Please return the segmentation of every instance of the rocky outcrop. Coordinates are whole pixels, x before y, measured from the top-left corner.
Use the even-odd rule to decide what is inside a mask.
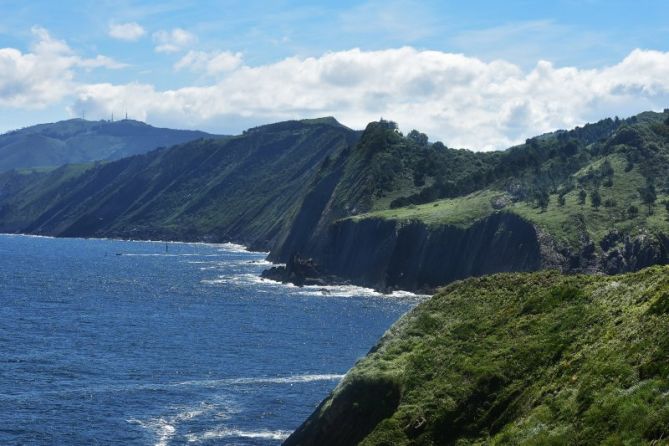
[[[669,238],[663,234],[655,235],[645,231],[633,236],[616,231],[612,231],[604,237],[600,243],[603,253],[600,260],[599,269],[608,274],[615,274],[634,271],[653,265],[669,263]]]
[[[651,265],[669,263],[669,237],[643,232],[636,235],[610,233],[598,245],[584,234],[578,249],[561,246],[546,231],[510,212],[499,211],[464,228],[447,225],[430,225],[417,221],[400,221],[375,218],[338,220],[319,239],[304,246],[304,257],[290,256],[286,268],[273,268],[265,277],[300,285],[347,281],[385,291],[399,289],[428,292],[456,280],[500,272],[521,272],[554,269],[570,273],[598,273],[615,274],[634,271]]]
[[[264,278],[285,283],[291,283],[298,286],[315,285],[347,284],[348,282],[335,276],[326,274],[312,258],[303,258],[298,254],[294,254],[288,261],[285,266],[275,266],[264,271],[261,275]]]
[[[332,225],[320,251],[308,253],[317,269],[330,275],[346,278],[355,283],[384,290],[401,289],[428,290],[462,278],[509,271],[531,271],[539,269],[542,265],[541,250],[535,228],[532,224],[513,214],[507,213],[497,213],[475,223],[466,229],[447,225],[429,226],[421,222],[402,222],[380,219],[342,220]]]

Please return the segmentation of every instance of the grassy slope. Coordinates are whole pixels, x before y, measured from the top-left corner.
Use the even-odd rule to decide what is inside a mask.
[[[363,445],[502,444],[548,445],[553,444],[650,444],[669,435],[669,267],[654,267],[637,273],[611,277],[593,276],[563,276],[553,272],[496,275],[452,284],[402,318],[383,338],[375,350],[353,368],[323,406],[317,421],[322,426],[337,426],[336,419],[328,418],[331,408],[338,405],[343,413],[365,412],[364,402],[355,400],[346,389],[370,387],[377,383],[393,387],[400,397],[398,406],[366,436]],[[344,394],[349,401],[337,401]]]
[[[503,211],[515,213],[545,229],[559,241],[571,246],[578,245],[582,228],[591,239],[599,241],[610,231],[614,229],[633,234],[644,228],[658,232],[669,232],[669,217],[662,203],[669,195],[659,192],[653,215],[649,215],[638,194],[638,188],[646,184],[638,166],[628,172],[624,172],[625,161],[620,155],[614,154],[595,161],[572,175],[575,179],[585,174],[588,169],[600,167],[604,159],[609,159],[614,170],[613,186],[599,188],[603,203],[609,199],[615,200],[615,205],[610,207],[600,206],[597,210],[591,205],[589,196],[584,205],[579,204],[577,188],[566,194],[564,206],[557,206],[558,197],[556,193],[550,194],[550,204],[545,211],[534,205],[525,201],[513,202],[503,190],[492,187],[461,197],[395,209],[386,209],[355,217],[357,219],[372,217],[400,220],[420,220],[432,225],[443,224],[465,227],[470,226],[474,221],[487,216],[496,211],[492,204],[495,199],[506,198],[507,203]],[[630,217],[627,210],[631,204],[639,208],[639,214],[635,217]]]

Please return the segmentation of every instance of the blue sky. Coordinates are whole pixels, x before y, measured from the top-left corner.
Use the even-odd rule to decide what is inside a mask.
[[[476,145],[476,129],[462,130],[449,120],[454,116],[471,115],[476,125],[495,125],[498,129],[478,144],[487,148],[503,146],[538,132],[611,115],[633,114],[643,108],[661,108],[667,96],[661,79],[649,78],[643,86],[634,81],[634,69],[664,75],[664,55],[669,49],[669,1],[631,1],[567,0],[547,2],[527,1],[340,1],[336,2],[260,1],[20,1],[0,1],[0,48],[21,53],[6,53],[6,63],[0,56],[0,131],[35,123],[66,118],[88,111],[87,117],[97,119],[129,109],[130,113],[157,125],[197,127],[216,132],[235,133],[247,126],[284,118],[332,113],[350,126],[361,127],[380,113],[459,145]],[[604,88],[587,74],[592,70],[621,84],[616,87],[627,92],[592,97],[586,108],[563,119],[550,116],[551,103],[561,99],[550,94],[540,103],[525,103],[528,95],[548,90],[533,83],[532,73],[549,80],[556,73],[575,84],[569,91]],[[364,79],[367,68],[382,60],[391,66],[374,68],[379,73],[389,70],[395,83],[386,90],[371,92],[384,78]],[[311,84],[310,70],[318,75],[310,90],[291,86],[290,68],[298,71],[301,84]],[[473,100],[464,85],[474,88],[487,81],[491,94]],[[343,85],[357,85],[365,98],[341,96]],[[256,97],[242,88],[247,82],[258,82],[266,97]],[[287,85],[296,101],[280,96],[281,85]],[[620,67],[634,51],[646,51],[630,63]],[[384,52],[409,47],[413,52],[392,55]],[[504,115],[494,115],[501,103],[510,104]],[[43,89],[51,83],[59,94],[45,95]],[[502,86],[508,90],[505,97],[490,96]],[[560,68],[578,70],[577,79]],[[497,72],[507,73],[502,81],[492,75]],[[429,107],[432,112],[420,117],[420,111]],[[411,79],[399,78],[404,72],[411,72]],[[475,104],[490,100],[490,108]],[[444,83],[432,85],[442,74]],[[206,99],[218,95],[216,105]],[[464,55],[464,60],[453,59],[450,55]],[[541,61],[552,63],[543,71]],[[515,89],[514,80],[526,83]],[[66,83],[49,76],[68,78]],[[159,108],[149,101],[163,102]],[[462,96],[451,94],[460,88]],[[456,78],[448,88],[442,86]]]

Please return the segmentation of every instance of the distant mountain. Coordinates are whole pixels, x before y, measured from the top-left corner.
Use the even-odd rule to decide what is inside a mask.
[[[0,175],[0,232],[36,233],[60,236],[99,236],[144,239],[203,240],[220,241],[231,240],[267,250],[291,219],[295,204],[300,202],[305,186],[325,161],[356,145],[359,133],[345,127],[332,118],[284,122],[250,129],[238,136],[222,139],[202,139],[168,148],[107,163],[64,166],[48,172],[7,172]]]
[[[213,137],[209,133],[198,131],[157,128],[141,122],[132,120],[106,121],[89,121],[81,119],[72,119],[53,123],[36,125],[0,135],[0,171],[25,168],[46,167],[54,167],[71,163],[82,163],[101,160],[114,160],[133,155],[147,152],[161,146],[170,146],[205,137]]]

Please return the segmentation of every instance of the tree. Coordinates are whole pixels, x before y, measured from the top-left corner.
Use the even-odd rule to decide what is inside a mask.
[[[616,206],[617,204],[615,200],[610,198],[604,201],[604,206],[608,208],[612,208]]]
[[[591,203],[594,208],[597,209],[599,208],[602,202],[601,196],[598,189],[596,189],[591,193],[590,200],[591,198]]]
[[[647,179],[646,185],[638,190],[642,203],[648,206],[648,215],[652,215],[654,205],[657,199],[657,196],[654,183],[651,179]]]
[[[566,204],[566,200],[564,195],[563,194],[559,194],[561,195],[558,195],[558,206],[562,207],[563,206]]]
[[[587,193],[584,189],[580,189],[578,195],[578,201],[580,205],[584,205],[586,200],[587,194]]]
[[[636,218],[639,212],[638,208],[636,206],[632,205],[628,208],[627,212],[631,219],[632,218]]]
[[[414,129],[407,136],[407,138],[417,143],[418,145],[423,146],[427,146],[428,142],[428,137],[426,134],[419,132],[418,131]]]
[[[607,158],[602,164],[600,167],[600,175],[603,177],[612,177],[614,174],[614,170],[609,160]]]
[[[550,197],[548,192],[545,190],[539,190],[536,195],[536,200],[537,204],[541,209],[542,212],[545,212],[548,206],[550,201]]]

